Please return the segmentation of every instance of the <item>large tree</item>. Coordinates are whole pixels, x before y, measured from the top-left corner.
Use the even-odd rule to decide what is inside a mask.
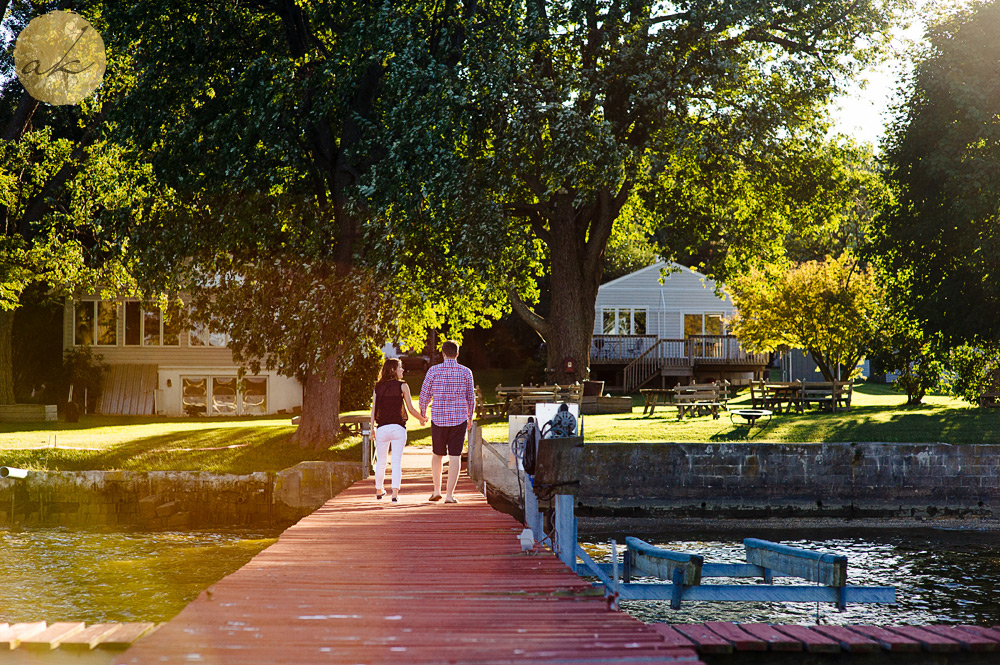
[[[475,19],[476,5],[376,2],[306,3],[278,0],[234,4],[173,1],[124,2],[113,20],[115,33],[134,53],[137,81],[115,115],[123,134],[151,153],[158,175],[177,189],[184,204],[173,219],[140,234],[144,281],[152,291],[170,286],[162,276],[177,275],[175,282],[196,293],[203,315],[230,335],[235,358],[250,367],[265,365],[304,380],[303,414],[297,437],[303,445],[325,446],[339,434],[340,383],[345,370],[357,358],[388,338],[415,337],[423,327],[450,324],[460,329],[499,313],[496,294],[485,288],[462,288],[468,270],[452,247],[449,233],[424,231],[418,206],[405,218],[410,230],[372,231],[374,218],[394,214],[387,203],[374,204],[382,190],[394,186],[403,166],[388,164],[384,117],[404,105],[412,92],[404,80],[409,57],[456,66],[438,40],[452,27]],[[412,242],[443,251],[423,252],[429,262],[410,262],[408,272],[399,271]]]
[[[532,293],[507,285],[511,305],[547,342],[548,365],[557,381],[581,377],[563,372],[563,359],[573,357],[581,369],[588,365],[597,289],[601,282],[607,244],[626,207],[643,208],[663,231],[657,235],[663,257],[701,251],[705,270],[723,278],[734,268],[781,251],[780,204],[770,210],[759,188],[779,180],[784,156],[797,150],[804,137],[820,132],[824,105],[857,64],[866,62],[877,49],[901,4],[889,0],[747,1],[719,2],[703,0],[669,4],[611,0],[527,1],[480,41],[467,40],[466,68],[453,73],[454,86],[445,93],[437,84],[412,105],[435,110],[446,97],[462,110],[461,131],[442,129],[456,125],[450,116],[419,124],[412,130],[453,140],[451,153],[462,157],[468,185],[447,189],[455,198],[484,201],[473,227],[508,234],[514,239],[507,252],[489,257],[512,275],[523,276],[527,268],[545,271],[552,294],[546,316],[531,309]],[[429,171],[418,166],[420,192],[433,188],[441,160],[435,158]],[[428,79],[447,80],[450,71],[428,67]]]
[[[0,405],[14,402],[11,354],[11,337],[14,315],[25,289],[33,283],[44,283],[56,293],[69,294],[80,288],[94,288],[99,281],[108,287],[124,285],[128,278],[122,269],[128,229],[143,219],[155,215],[162,195],[147,164],[136,158],[127,145],[109,142],[106,118],[122,83],[120,59],[109,57],[109,73],[102,88],[78,105],[57,107],[39,103],[23,87],[14,74],[11,48],[0,55],[0,241]],[[33,18],[55,8],[56,3],[13,1],[4,17],[4,27],[14,36]],[[101,2],[87,2],[77,8],[102,31]]]
[[[889,176],[898,188],[897,201],[884,216],[875,252],[883,255],[890,270],[908,275],[906,298],[916,318],[929,334],[942,333],[946,344],[1000,340],[1000,284],[996,278],[1000,271],[1000,79],[996,74],[1000,54],[1000,2],[975,3],[928,27],[925,51],[920,53],[903,103],[899,107],[884,146]]]

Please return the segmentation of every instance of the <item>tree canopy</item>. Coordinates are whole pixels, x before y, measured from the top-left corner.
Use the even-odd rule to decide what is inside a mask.
[[[873,252],[882,256],[889,270],[907,275],[907,297],[916,320],[931,334],[941,332],[946,344],[1000,340],[1000,285],[995,277],[1000,273],[1000,84],[996,66],[1000,56],[1000,2],[984,2],[960,10],[927,28],[927,48],[919,55],[905,101],[899,106],[884,145],[889,176],[898,190],[895,202],[882,217]]]
[[[806,349],[827,381],[846,380],[851,376],[841,374],[840,367],[852,374],[875,339],[884,316],[884,292],[874,268],[863,268],[849,252],[840,257],[806,262],[784,270],[775,265],[754,269],[726,285],[739,314],[730,327],[744,347],[753,352],[767,352],[786,349]]]
[[[560,3],[532,0],[514,8],[487,35],[465,35],[466,67],[449,77],[438,68],[424,68],[422,80],[434,78],[438,85],[417,87],[411,106],[432,110],[458,107],[466,112],[457,128],[445,110],[435,117],[439,130],[423,142],[430,154],[459,158],[465,183],[449,190],[479,214],[462,233],[510,238],[505,252],[489,257],[512,276],[540,271],[548,275],[552,298],[546,317],[531,309],[531,290],[507,289],[513,307],[547,341],[548,363],[560,381],[580,377],[562,375],[563,357],[572,356],[586,368],[594,322],[594,305],[610,237],[624,210],[654,221],[660,254],[666,258],[701,252],[705,271],[721,276],[768,256],[778,256],[786,227],[778,184],[787,156],[800,151],[804,141],[822,131],[824,105],[854,67],[873,58],[902,4],[886,0],[815,2],[716,2],[696,0],[675,5],[588,0]],[[434,182],[440,159],[416,165],[416,198]],[[450,96],[450,104],[439,104],[442,93]],[[431,121],[417,123],[415,136]]]

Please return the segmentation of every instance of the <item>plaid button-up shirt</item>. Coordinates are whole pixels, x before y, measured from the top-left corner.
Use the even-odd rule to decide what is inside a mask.
[[[432,402],[431,417],[432,422],[440,426],[456,426],[472,420],[475,412],[475,392],[472,372],[467,367],[458,364],[457,359],[445,358],[443,363],[432,366],[428,369],[420,391],[419,408],[421,414],[425,416],[428,403]]]

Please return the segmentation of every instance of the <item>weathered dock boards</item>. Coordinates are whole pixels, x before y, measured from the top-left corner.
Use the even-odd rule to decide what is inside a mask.
[[[657,624],[653,627],[664,635],[674,636],[672,643],[676,646],[692,645],[702,654],[712,654],[711,663],[763,662],[748,652],[769,652],[760,656],[767,662],[851,663],[855,653],[857,662],[872,662],[870,658],[879,658],[877,662],[936,663],[1000,663],[1000,629],[962,625],[956,626],[818,626],[747,624],[710,622],[702,624]],[[788,652],[788,659],[782,660],[779,652]],[[900,660],[890,660],[890,654],[899,654]],[[818,655],[806,660],[803,652]],[[833,654],[842,654],[845,658],[837,659]],[[833,660],[822,660],[829,655]]]
[[[359,482],[283,533],[278,542],[200,596],[154,634],[136,643],[114,662],[122,664],[173,663],[251,664],[294,663],[481,663],[698,663],[693,645],[682,646],[622,612],[611,611],[602,595],[548,552],[523,554],[516,536],[523,527],[507,515],[494,511],[468,480],[462,479],[456,504],[428,503],[431,487],[425,472],[405,470],[400,504],[375,499],[371,481]]]

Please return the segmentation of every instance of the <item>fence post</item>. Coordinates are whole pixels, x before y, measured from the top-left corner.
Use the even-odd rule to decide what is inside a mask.
[[[574,512],[574,496],[558,494],[553,499],[555,511],[554,522],[556,537],[557,556],[574,571],[576,566],[577,528]]]
[[[370,476],[371,456],[371,446],[369,424],[361,424],[362,440],[361,452],[362,458],[362,480],[366,479]]]

